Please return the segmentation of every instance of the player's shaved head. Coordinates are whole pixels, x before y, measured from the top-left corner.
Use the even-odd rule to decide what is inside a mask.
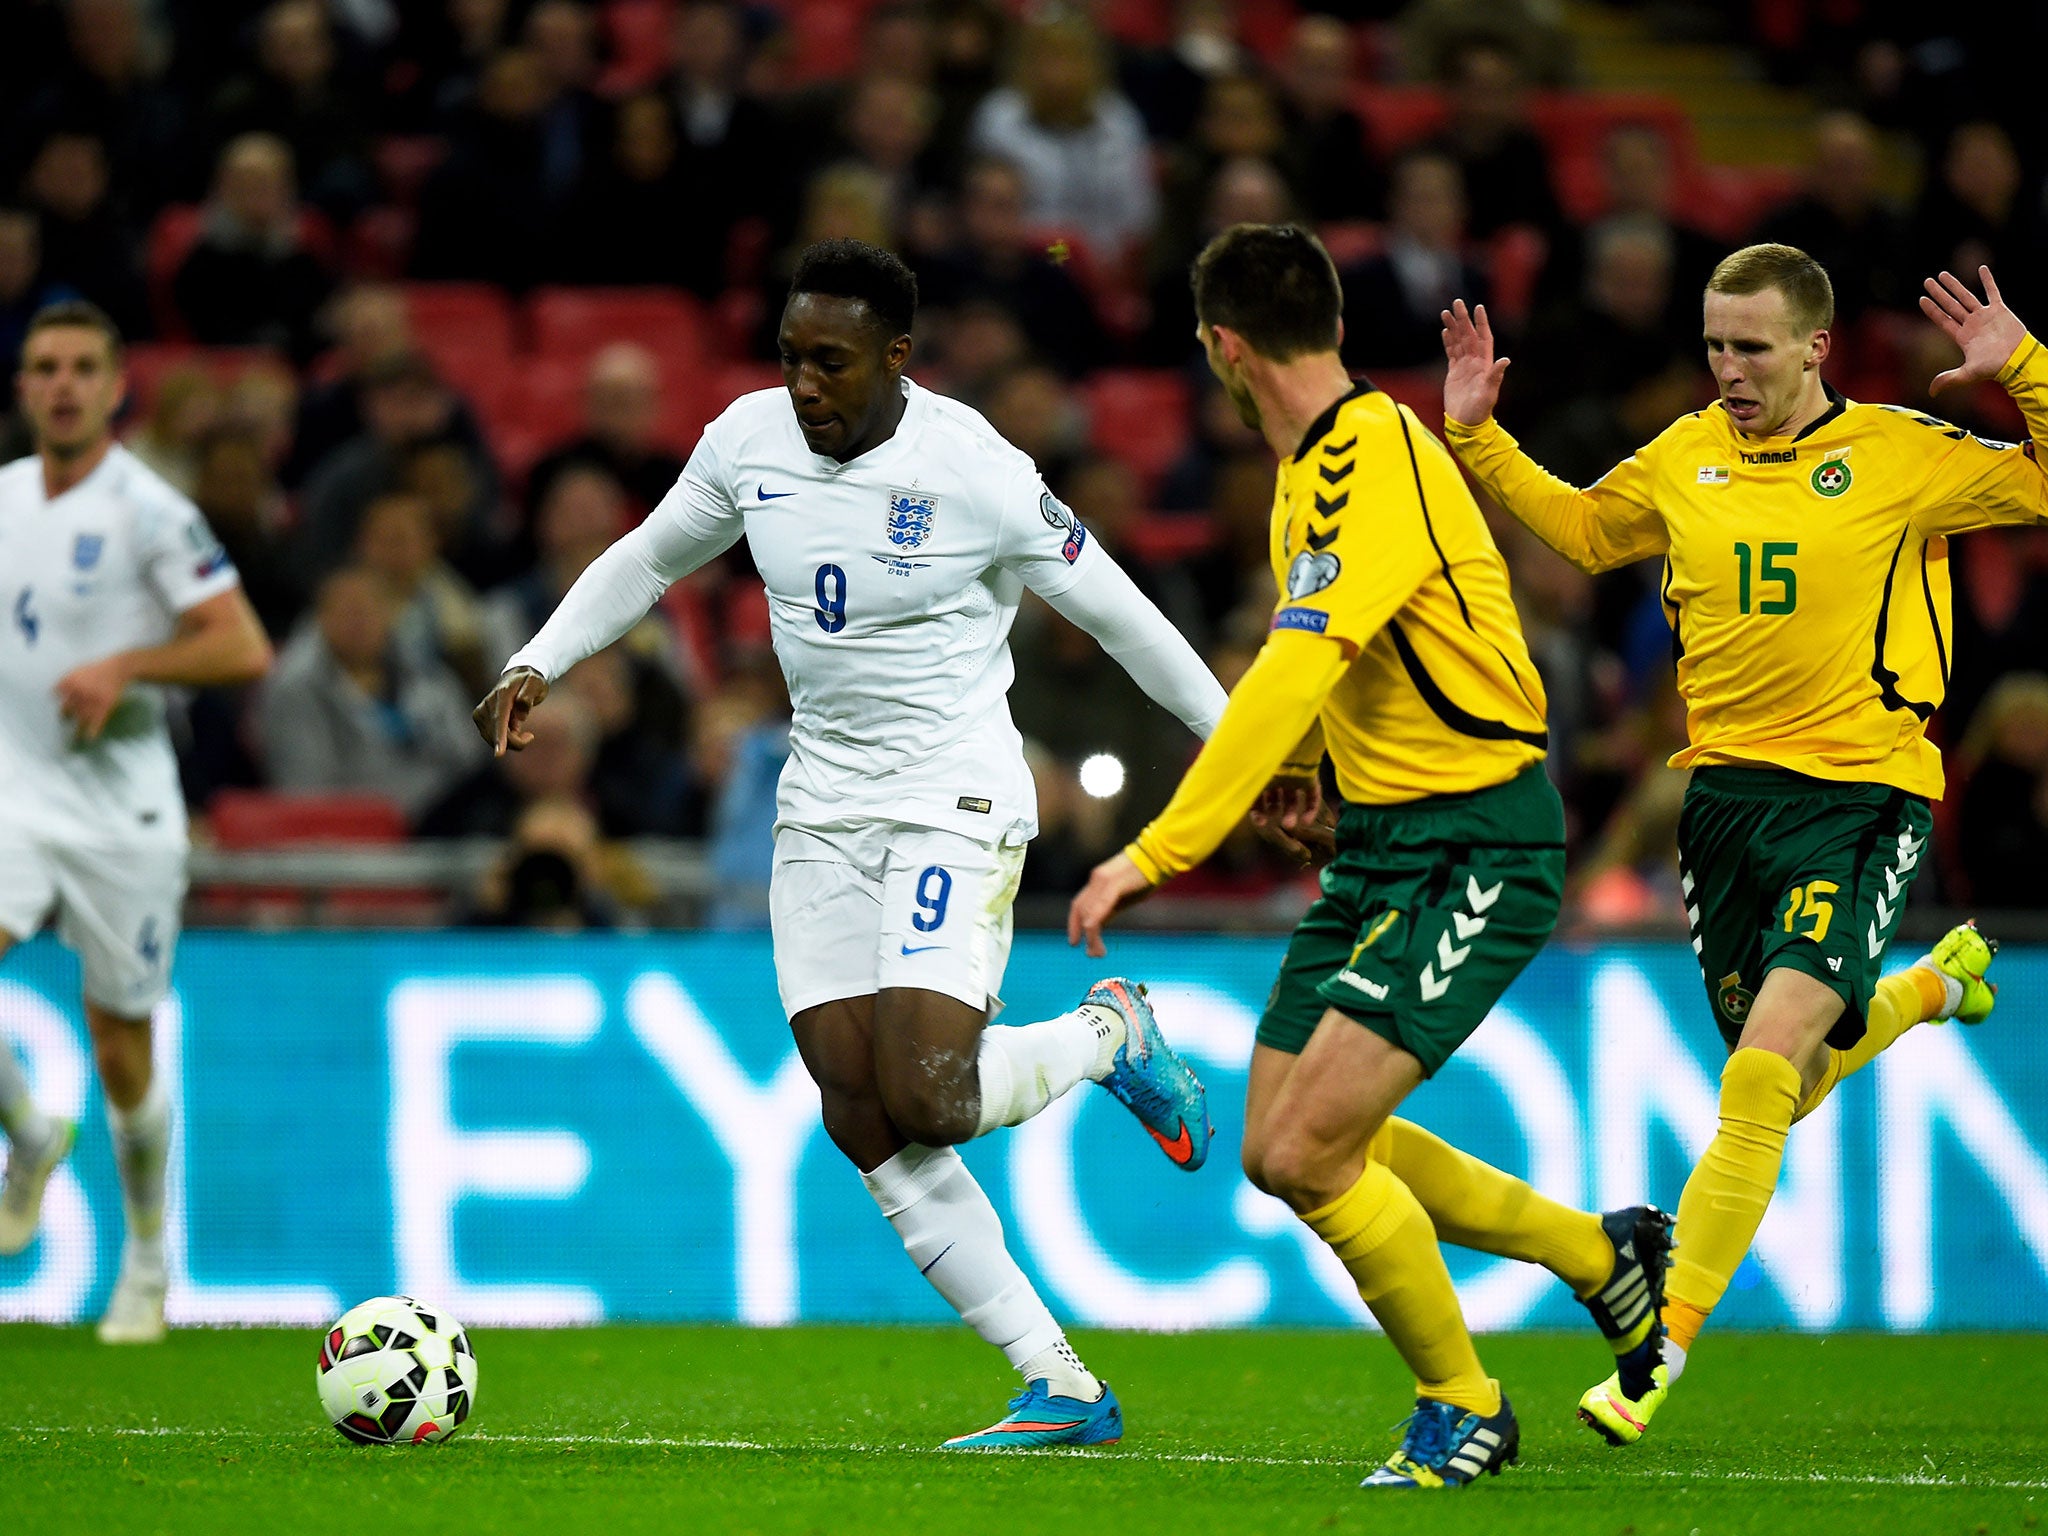
[[[1706,292],[1743,296],[1774,289],[1784,296],[1788,317],[1796,328],[1807,332],[1831,329],[1835,306],[1831,282],[1822,266],[1805,252],[1789,245],[1767,243],[1743,247],[1722,260],[1709,278]]]
[[[886,441],[901,418],[904,400],[901,376],[911,352],[917,296],[916,277],[895,254],[857,240],[830,240],[811,245],[800,258],[779,326],[778,349],[785,382],[802,435],[812,452],[844,462]]]

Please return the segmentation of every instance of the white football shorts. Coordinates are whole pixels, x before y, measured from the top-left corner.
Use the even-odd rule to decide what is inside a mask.
[[[954,832],[885,822],[833,829],[784,828],[776,836],[770,892],[771,929],[779,991],[787,1016],[835,999],[872,995],[882,988],[915,988],[943,993],[975,1007],[994,1007],[1012,942],[1012,912],[1026,852],[1025,845],[988,844]]]
[[[0,932],[22,941],[53,919],[60,939],[81,957],[85,999],[122,1019],[145,1019],[168,990],[187,882],[187,849],[182,839],[94,844],[46,840],[21,827],[0,823]]]

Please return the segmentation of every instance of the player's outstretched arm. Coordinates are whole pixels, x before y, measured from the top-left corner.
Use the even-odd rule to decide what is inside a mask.
[[[1495,356],[1495,339],[1483,303],[1470,310],[1461,298],[1441,314],[1447,369],[1443,389],[1446,420],[1473,427],[1492,418],[1510,359]]]
[[[1999,377],[2027,337],[2027,329],[2005,302],[1988,265],[1979,267],[1978,275],[1986,294],[1981,301],[1965,283],[1947,271],[1923,281],[1925,292],[1919,302],[1923,312],[1957,345],[1963,356],[1960,364],[1935,376],[1929,385],[1932,392]]]
[[[1667,536],[1648,491],[1648,473],[1639,455],[1629,458],[1588,490],[1575,488],[1536,464],[1492,417],[1510,359],[1495,356],[1493,334],[1483,306],[1469,311],[1461,299],[1441,314],[1446,359],[1444,440],[1489,495],[1560,554],[1584,571],[1596,573],[1666,550]]]
[[[2025,419],[2032,442],[2020,449],[1958,431],[1944,432],[1937,451],[1928,457],[1923,498],[1914,520],[1923,533],[1947,535],[1982,527],[2036,523],[2048,518],[2048,466],[2040,461],[2041,448],[2048,443],[2048,352],[2006,304],[1988,267],[1979,267],[1984,299],[1948,271],[1926,281],[1920,307],[1962,351],[1962,361],[1931,381],[1936,390],[1996,379],[2010,394]]]
[[[686,471],[653,514],[601,554],[577,579],[537,635],[508,660],[499,682],[472,713],[478,728],[497,753],[526,746],[532,735],[521,728],[528,712],[545,697],[546,684],[582,660],[612,644],[636,624],[673,583],[701,567],[736,542],[743,528],[738,511],[724,496]]]

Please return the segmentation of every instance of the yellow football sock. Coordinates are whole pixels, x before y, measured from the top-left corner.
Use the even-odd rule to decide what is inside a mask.
[[[1417,1378],[1417,1394],[1489,1416],[1499,1411],[1501,1394],[1479,1363],[1429,1218],[1408,1187],[1382,1162],[1369,1158],[1358,1181],[1341,1197],[1301,1218],[1337,1255],[1358,1286],[1359,1294]]]
[[[1866,1014],[1866,1032],[1861,1041],[1846,1051],[1830,1049],[1828,1064],[1819,1082],[1801,1099],[1794,1116],[1795,1123],[1817,1109],[1839,1082],[1864,1067],[1912,1027],[1937,1015],[1946,1000],[1946,990],[1939,975],[1926,967],[1916,965],[1880,979]]]
[[[1590,1295],[1607,1283],[1615,1265],[1615,1253],[1598,1216],[1567,1207],[1538,1192],[1531,1185],[1464,1152],[1417,1125],[1395,1117],[1388,1122],[1385,1161],[1421,1204],[1441,1241],[1544,1266],[1565,1281],[1579,1297]],[[1375,1137],[1374,1156],[1380,1155],[1381,1141]]]
[[[1667,1282],[1666,1325],[1675,1341],[1686,1349],[1717,1302],[1751,1245],[1775,1189],[1787,1135],[1801,1091],[1800,1074],[1790,1061],[1765,1049],[1745,1048],[1732,1053],[1721,1077],[1719,1129],[1686,1182],[1677,1211],[1675,1260]]]

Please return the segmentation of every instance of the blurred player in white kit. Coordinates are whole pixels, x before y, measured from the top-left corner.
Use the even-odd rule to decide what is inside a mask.
[[[16,386],[37,452],[0,468],[0,928],[0,955],[50,922],[82,961],[84,1004],[121,1179],[127,1234],[119,1276],[98,1334],[107,1343],[151,1343],[163,1337],[166,1274],[161,1230],[169,1114],[167,1088],[152,1070],[150,1013],[167,991],[186,884],[187,824],[178,771],[164,721],[163,687],[243,684],[264,674],[272,649],[224,551],[195,507],[112,439],[111,421],[125,394],[120,334],[92,304],[64,301],[37,312],[25,336]],[[34,1239],[48,1177],[71,1149],[76,1126],[37,1107],[15,1054],[0,1043],[0,1121],[10,1148],[0,1199],[0,1254],[19,1253]]]
[[[999,1450],[1114,1442],[1124,1433],[1120,1403],[1082,1362],[1006,1247],[999,1216],[952,1146],[1030,1117],[1082,1081],[1097,1081],[1131,1109],[1173,1163],[1198,1168],[1213,1136],[1201,1083],[1166,1044],[1136,983],[1103,980],[1070,1013],[1032,1024],[990,1027],[1011,940],[1011,906],[1037,816],[1034,789],[1005,697],[1013,674],[1006,637],[1026,585],[1098,641],[1153,698],[1204,738],[1221,715],[1226,695],[1189,645],[1045,486],[1028,456],[1003,441],[977,413],[905,379],[917,293],[913,273],[887,251],[844,239],[811,246],[800,261],[779,328],[784,387],[742,396],[707,428],[681,479],[646,521],[594,562],[475,713],[499,752],[532,740],[522,722],[566,669],[620,637],[671,585],[745,536],[769,594],[774,646],[792,696],[791,756],[779,786],[770,907],[778,990],[805,1065],[821,1090],[824,1123],[924,1276],[983,1339],[1002,1350],[1026,1383],[999,1422],[946,1441],[950,1449]]]

